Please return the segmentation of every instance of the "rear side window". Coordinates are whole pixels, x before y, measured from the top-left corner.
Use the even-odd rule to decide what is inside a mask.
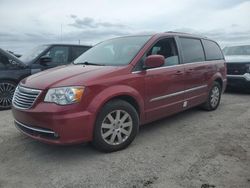
[[[180,37],[180,42],[182,50],[183,57],[184,63],[200,62],[205,60],[205,58],[203,48],[201,42],[201,40],[197,39],[190,38],[186,38]]]
[[[204,40],[202,41],[204,46],[206,58],[206,60],[219,60],[224,59],[222,52],[220,48],[215,42],[208,40]]]

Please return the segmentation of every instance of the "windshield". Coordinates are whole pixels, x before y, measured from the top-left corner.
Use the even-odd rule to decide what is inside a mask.
[[[38,46],[25,54],[20,57],[19,59],[25,63],[28,63],[34,59],[41,54],[44,50],[48,48],[48,45],[40,45],[42,46]]]
[[[81,64],[112,65],[117,66],[122,65],[126,65],[130,63],[131,61],[135,56],[148,40],[149,40],[150,36],[133,36],[129,37],[124,37],[108,40],[98,44],[87,51],[74,61],[74,64]]]
[[[246,46],[241,46],[225,47],[223,50],[224,54],[227,55],[250,55],[250,45],[244,45]]]

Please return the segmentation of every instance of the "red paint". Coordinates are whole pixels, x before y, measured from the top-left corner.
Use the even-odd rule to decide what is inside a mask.
[[[154,43],[161,38],[176,35],[175,33],[156,34],[146,43],[129,65],[123,66],[92,66],[76,65],[64,66],[41,72],[22,80],[20,84],[25,87],[44,90],[30,110],[21,110],[13,107],[12,111],[15,119],[25,125],[49,129],[54,131],[59,134],[59,139],[49,139],[37,136],[28,135],[38,140],[49,143],[58,144],[66,144],[79,143],[92,140],[93,130],[95,123],[95,119],[102,106],[109,100],[122,96],[129,96],[135,100],[139,108],[140,124],[144,124],[155,120],[187,109],[202,103],[206,100],[213,81],[218,80],[222,81],[224,91],[226,84],[226,69],[224,60],[216,61],[209,61],[201,63],[184,64],[176,66],[146,70],[133,73],[135,66],[150,47]],[[45,95],[49,88],[54,87],[61,87],[63,86],[86,86],[85,92],[80,103],[63,106],[43,102]],[[175,96],[156,101],[149,101],[160,96],[168,95],[192,88],[207,85],[208,86],[198,90],[185,93],[181,93]],[[183,108],[183,101],[188,101],[188,108]],[[156,59],[160,57],[152,57]]]
[[[164,65],[165,58],[163,57],[165,56],[159,55],[151,55],[147,57],[144,63],[145,65],[145,67],[150,68],[154,68],[159,67],[163,65]]]

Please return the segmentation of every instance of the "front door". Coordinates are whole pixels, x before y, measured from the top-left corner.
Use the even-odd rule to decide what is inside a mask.
[[[184,95],[183,91],[185,86],[184,85],[184,69],[180,62],[175,40],[174,38],[166,38],[158,41],[149,51],[146,55],[147,56],[154,54],[163,55],[165,58],[165,63],[162,67],[150,69],[146,70],[145,77],[145,90],[146,96],[145,101],[146,121],[149,122],[160,118],[177,112],[182,110],[183,106]]]

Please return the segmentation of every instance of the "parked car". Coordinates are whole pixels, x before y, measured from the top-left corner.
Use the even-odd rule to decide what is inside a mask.
[[[225,47],[223,50],[225,57],[227,65],[227,73],[228,85],[229,87],[238,88],[250,89],[250,45],[240,45],[242,46],[237,46]]]
[[[135,139],[139,126],[199,105],[208,110],[215,110],[220,102],[221,94],[224,90],[226,85],[226,72],[225,61],[221,50],[217,43],[209,39],[187,34],[168,32],[163,34],[131,36],[112,39],[98,44],[76,59],[72,65],[52,69],[31,76],[21,81],[15,92],[12,110],[16,127],[25,134],[37,140],[48,143],[57,144],[71,144],[91,141],[97,149],[107,152],[120,150],[128,146]]]
[[[78,57],[84,52],[90,48],[90,46],[72,45],[53,44],[49,45],[45,45],[39,46],[35,48],[31,51],[26,54],[22,55],[19,59],[12,54],[0,49],[0,109],[9,109],[11,106],[11,101],[16,87],[20,80],[32,74],[54,67],[68,64]]]

